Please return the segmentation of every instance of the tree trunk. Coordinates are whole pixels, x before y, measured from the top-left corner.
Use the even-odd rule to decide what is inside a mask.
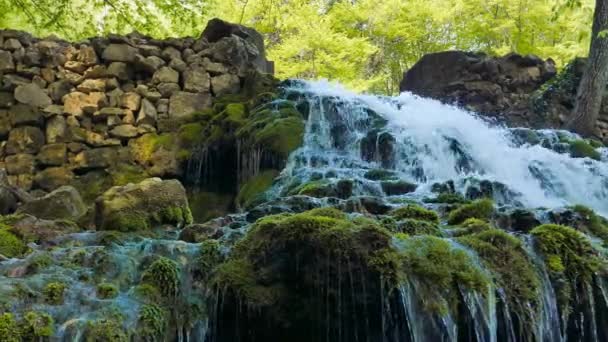
[[[608,29],[608,0],[596,0],[596,4],[593,23],[590,51],[587,65],[578,89],[576,104],[571,119],[567,124],[568,128],[584,136],[597,136],[596,125],[601,107],[603,94],[608,82],[608,37],[599,33]]]

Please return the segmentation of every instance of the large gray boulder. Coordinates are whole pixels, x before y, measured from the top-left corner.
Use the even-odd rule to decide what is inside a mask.
[[[180,225],[191,223],[192,218],[185,189],[178,180],[162,180],[158,178],[149,178],[137,184],[131,184],[111,188],[96,200],[96,209],[95,218],[97,229],[104,230],[132,231],[152,228],[157,225],[167,224]]]
[[[52,100],[38,85],[34,83],[18,86],[15,90],[14,96],[16,100],[22,103],[30,105],[36,107],[44,107],[52,104]]]
[[[187,116],[200,111],[211,108],[212,100],[209,93],[191,93],[178,91],[171,96],[170,101],[169,113],[172,118],[177,118]]]
[[[19,213],[29,214],[41,219],[52,220],[64,219],[76,222],[87,213],[87,208],[82,199],[78,191],[73,186],[63,186],[42,197],[34,199],[20,206],[17,211]]]

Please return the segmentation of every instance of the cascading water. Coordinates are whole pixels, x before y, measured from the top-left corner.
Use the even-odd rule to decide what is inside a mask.
[[[581,138],[563,131],[512,129],[496,126],[466,111],[406,93],[396,97],[359,95],[331,83],[293,81],[285,84],[281,98],[263,106],[268,109],[294,105],[306,119],[303,145],[290,155],[285,168],[265,195],[265,201],[246,212],[212,220],[207,226],[219,229],[217,250],[209,249],[213,244],[180,242],[178,228],[147,237],[129,235],[118,239],[110,233],[92,232],[68,235],[54,243],[57,247],[46,250],[35,245],[28,258],[0,261],[0,310],[14,312],[21,318],[26,310],[48,313],[54,319],[54,340],[82,341],[96,328],[110,330],[109,317],[137,341],[163,340],[220,342],[277,340],[274,330],[298,333],[286,336],[296,341],[380,341],[384,342],[465,341],[489,342],[500,341],[602,341],[608,339],[608,277],[598,271],[591,281],[571,284],[575,292],[569,310],[561,304],[565,282],[555,279],[529,231],[505,224],[505,238],[531,266],[529,273],[537,280],[535,298],[520,296],[521,288],[508,288],[510,278],[489,267],[488,256],[471,246],[480,241],[459,238],[459,230],[439,222],[436,233],[390,235],[391,252],[405,255],[403,265],[398,265],[405,278],[393,287],[363,263],[359,254],[344,256],[341,250],[307,249],[269,254],[255,263],[263,265],[252,273],[239,273],[234,263],[235,281],[245,284],[257,275],[268,278],[285,270],[287,281],[295,281],[295,291],[306,298],[289,297],[289,284],[270,285],[272,292],[261,291],[263,285],[246,287],[246,294],[266,299],[276,292],[280,294],[277,305],[292,320],[274,315],[264,316],[266,309],[247,305],[247,298],[237,297],[228,287],[212,287],[213,266],[230,256],[233,245],[247,235],[256,219],[273,214],[298,213],[325,206],[338,208],[354,221],[369,217],[389,226],[390,220],[384,221],[391,210],[416,201],[444,213],[452,208],[429,200],[441,193],[458,194],[467,201],[491,196],[502,214],[518,208],[530,210],[534,222],[549,223],[555,210],[580,203],[608,215],[608,150],[597,148],[601,160],[570,157],[569,143]],[[204,146],[188,166],[188,178],[205,183],[231,165],[236,183],[244,183],[266,165],[280,164],[276,161],[261,163],[268,158],[260,146],[243,152],[245,142],[237,139],[236,160],[224,161],[220,171],[212,169],[219,159]],[[58,281],[70,285],[62,305],[44,302],[46,284]],[[162,294],[150,286],[147,271],[159,261]],[[96,282],[115,284],[115,296],[101,298]],[[605,261],[605,245],[599,238],[585,236]],[[265,261],[295,258],[295,266],[286,261],[265,269]],[[292,313],[287,298],[311,311]],[[498,255],[508,263],[512,256],[499,249]],[[149,313],[164,312],[165,321]],[[300,288],[308,281],[317,285],[312,288]],[[176,265],[177,273],[172,275],[169,265]],[[305,254],[314,260],[298,259]],[[447,262],[445,269],[433,268]]]

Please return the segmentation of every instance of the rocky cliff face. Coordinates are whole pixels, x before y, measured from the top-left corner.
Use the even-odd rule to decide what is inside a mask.
[[[455,104],[476,112],[496,118],[510,126],[518,126],[538,128],[561,128],[566,121],[574,105],[577,87],[584,69],[585,60],[577,59],[567,66],[558,74],[552,60],[543,61],[538,56],[511,54],[501,57],[492,57],[480,54],[457,51],[448,51],[426,55],[406,73],[400,87],[402,91],[409,91],[422,96],[435,98],[448,103]],[[608,137],[608,107],[604,104],[598,123],[598,127],[603,137]]]
[[[67,184],[78,188],[86,201],[91,202],[111,185],[122,185],[152,176],[184,178],[190,157],[199,146],[206,116],[210,119],[234,102],[240,103],[231,113],[238,116],[246,112],[245,100],[254,98],[255,94],[271,89],[273,66],[265,57],[263,37],[252,29],[213,19],[200,37],[158,40],[135,33],[124,36],[97,37],[74,43],[49,38],[41,40],[21,31],[0,30],[0,168],[6,168],[10,185],[40,196]],[[8,213],[12,207],[8,193],[2,214]]]

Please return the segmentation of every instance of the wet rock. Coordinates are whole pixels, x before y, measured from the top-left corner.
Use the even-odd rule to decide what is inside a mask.
[[[98,229],[105,230],[133,231],[147,229],[160,224],[171,224],[178,225],[191,223],[192,219],[185,190],[179,181],[175,180],[164,181],[158,178],[149,178],[137,184],[129,184],[125,186],[111,188],[96,200],[96,224]]]
[[[73,221],[77,221],[86,214],[87,208],[82,199],[78,191],[73,186],[63,186],[44,196],[23,204],[18,208],[17,212],[31,215],[41,219],[52,220],[64,219]]]
[[[180,233],[179,239],[188,242],[193,243],[197,243],[205,241],[209,239],[217,239],[221,238],[225,234],[221,228],[227,225],[226,220],[222,218],[210,221],[203,224],[194,224],[186,226]]]
[[[394,208],[387,204],[382,198],[370,196],[357,196],[349,199],[344,203],[340,206],[344,211],[348,212],[352,212],[367,213],[375,215],[384,215]]]
[[[75,223],[62,219],[58,220],[50,220],[42,219],[29,215],[24,214],[18,216],[11,224],[11,228],[17,235],[36,243],[45,245],[52,244],[53,240],[63,235],[77,232],[80,230]]]
[[[498,217],[497,221],[497,225],[501,228],[510,231],[514,231],[519,232],[528,233],[534,228],[541,224],[540,220],[537,218],[534,212],[529,210],[523,209],[515,209],[503,214]]]
[[[413,192],[417,189],[417,185],[409,182],[403,181],[385,181],[380,184],[385,194],[389,196],[397,195],[401,195]]]

